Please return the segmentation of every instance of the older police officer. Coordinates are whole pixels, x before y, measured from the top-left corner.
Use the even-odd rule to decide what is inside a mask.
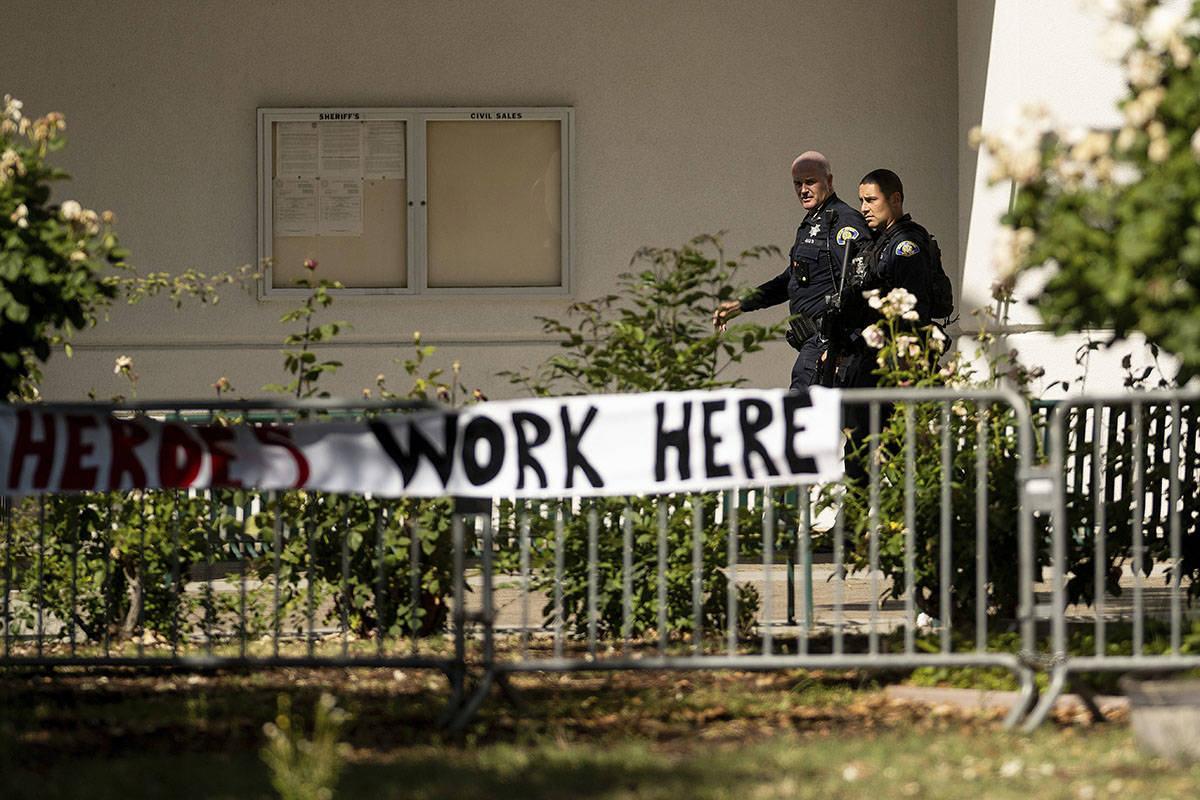
[[[793,390],[810,386],[817,382],[818,368],[828,347],[828,340],[821,334],[821,324],[829,302],[841,280],[841,267],[846,251],[859,242],[865,243],[871,234],[863,215],[838,198],[833,189],[833,176],[828,159],[818,152],[808,151],[796,158],[791,168],[795,192],[807,213],[798,229],[788,265],[780,275],[762,284],[740,299],[723,303],[714,311],[713,324],[722,328],[727,320],[739,313],[768,307],[787,301],[793,317],[787,339],[799,352],[792,369],[790,386]]]

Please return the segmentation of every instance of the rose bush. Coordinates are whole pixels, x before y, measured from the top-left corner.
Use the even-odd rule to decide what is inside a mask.
[[[39,364],[49,359],[53,345],[59,338],[94,321],[96,309],[118,295],[118,284],[104,278],[110,265],[122,266],[127,255],[112,230],[113,214],[83,208],[77,201],[51,202],[51,185],[66,178],[67,174],[47,163],[47,155],[66,145],[61,132],[67,127],[62,114],[54,113],[32,120],[24,115],[22,102],[6,94],[0,117],[0,339],[5,343],[0,356],[0,396],[30,395],[29,380],[39,378]]]
[[[1180,384],[1200,374],[1200,59],[1200,5],[1150,0],[1113,0],[1102,5],[1110,26],[1104,38],[1110,54],[1121,62],[1126,76],[1126,93],[1119,103],[1125,121],[1120,131],[1059,129],[1042,109],[1027,109],[1012,130],[973,134],[993,160],[992,181],[1013,181],[1017,190],[1001,244],[1000,293],[1009,295],[1022,274],[1037,272],[1046,283],[1035,301],[1043,320],[1059,334],[1088,329],[1110,329],[1112,342],[1140,332],[1151,346],[1169,352],[1178,360]]]
[[[879,568],[890,583],[883,596],[901,598],[907,590],[906,563],[912,555],[915,606],[932,617],[950,621],[960,630],[972,627],[976,619],[978,567],[975,557],[978,489],[983,488],[988,535],[984,600],[987,614],[1011,619],[1016,616],[1019,582],[1016,559],[1019,505],[1017,419],[1013,409],[997,404],[960,400],[953,403],[901,403],[883,419],[877,441],[851,440],[848,457],[877,470],[875,509],[869,481],[857,480],[823,488],[819,502],[821,508],[841,508],[845,519],[847,568],[854,573]],[[884,295],[878,289],[863,294],[880,319],[863,331],[863,338],[876,354],[876,376],[880,387],[948,387],[960,389],[994,386],[1002,375],[1007,378],[1029,376],[1011,354],[988,357],[989,374],[977,377],[963,358],[945,353],[947,338],[937,325],[917,326],[916,297],[900,287]],[[950,573],[942,575],[942,484],[949,469]],[[914,489],[913,526],[908,527],[906,487],[910,478]],[[982,318],[977,340],[982,354],[992,342]],[[979,487],[978,456],[981,447],[986,453],[985,487]],[[942,608],[940,589],[944,580],[950,589],[950,607]],[[950,458],[943,463],[942,446],[944,435],[949,440]],[[1039,564],[1047,560],[1045,547],[1038,549]]]

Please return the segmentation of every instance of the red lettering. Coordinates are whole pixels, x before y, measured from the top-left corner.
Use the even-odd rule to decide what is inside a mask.
[[[176,423],[163,423],[159,455],[159,477],[162,486],[166,488],[185,488],[190,487],[198,475],[202,465],[203,450],[200,444],[190,437],[185,427]]]
[[[123,488],[145,488],[147,483],[145,470],[134,450],[150,438],[150,434],[143,426],[133,422],[109,418],[108,422],[112,441],[112,448],[109,478],[109,490],[117,490]],[[122,487],[122,480],[125,475],[130,475],[130,485]]]
[[[196,431],[208,447],[212,472],[211,485],[218,486],[241,487],[241,482],[231,479],[229,472],[230,463],[238,458],[236,452],[221,446],[223,442],[235,440],[235,434],[232,429],[217,425],[199,426]]]
[[[12,457],[9,468],[9,489],[18,487],[26,459],[35,458],[32,488],[36,490],[42,490],[48,487],[54,463],[56,429],[54,415],[50,413],[40,413],[42,438],[35,438],[33,430],[34,415],[29,409],[21,409],[16,413],[17,421]]]
[[[255,436],[261,444],[277,446],[285,448],[292,456],[295,461],[297,472],[297,480],[292,488],[301,489],[307,481],[310,473],[310,468],[306,459],[302,452],[291,440],[291,433],[289,429],[273,426],[261,426],[253,429]]]
[[[97,427],[97,418],[91,415],[67,414],[65,418],[66,426],[66,456],[59,487],[65,490],[95,490],[98,470],[95,466],[85,466],[83,462],[94,453],[94,442],[85,442],[83,436],[85,431]]]

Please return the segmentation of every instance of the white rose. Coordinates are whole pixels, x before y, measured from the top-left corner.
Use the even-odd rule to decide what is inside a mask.
[[[887,304],[894,310],[896,314],[901,315],[915,308],[917,298],[910,292],[902,287],[898,287],[891,290],[886,297]]]
[[[22,118],[21,111],[23,107],[23,102],[8,95],[5,95],[5,103],[4,116],[15,122],[19,122]]]
[[[862,330],[862,336],[865,343],[869,346],[875,349],[881,348],[884,344],[885,338],[881,329],[876,325],[872,325]]]
[[[1170,149],[1169,144],[1165,138],[1157,138],[1152,140],[1148,148],[1147,154],[1149,159],[1156,163],[1161,163],[1167,160],[1170,154]]]
[[[1112,183],[1118,186],[1126,186],[1134,184],[1141,180],[1142,174],[1140,170],[1135,166],[1127,162],[1121,162],[1116,164],[1112,170],[1111,179]]]
[[[1166,51],[1172,40],[1178,33],[1190,11],[1190,4],[1176,2],[1158,6],[1151,11],[1142,26],[1142,34],[1147,43],[1156,51],[1160,53]]]
[[[1120,61],[1137,42],[1137,32],[1125,24],[1114,23],[1107,26],[1102,34],[1100,44],[1102,54],[1109,59],[1116,61]]]
[[[60,205],[60,212],[63,218],[69,221],[77,219],[82,214],[82,207],[77,201],[71,200],[67,200]]]
[[[1127,64],[1127,74],[1130,82],[1134,87],[1145,88],[1157,84],[1163,74],[1163,65],[1161,57],[1144,51],[1137,51],[1129,57]]]

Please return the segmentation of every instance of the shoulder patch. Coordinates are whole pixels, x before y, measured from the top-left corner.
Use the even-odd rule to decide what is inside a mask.
[[[836,236],[836,241],[838,245],[844,245],[849,241],[855,240],[859,237],[859,233],[854,227],[847,226],[840,229]]]
[[[894,251],[895,255],[907,257],[915,255],[920,252],[920,249],[914,241],[905,239],[896,246]]]

